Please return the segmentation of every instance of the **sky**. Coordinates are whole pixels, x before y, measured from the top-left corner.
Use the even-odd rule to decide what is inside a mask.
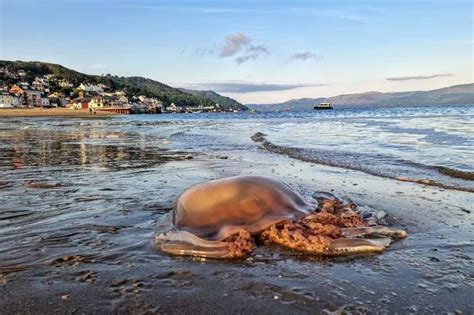
[[[102,0],[0,0],[0,59],[38,61],[57,63],[84,73],[147,77],[177,87],[200,89],[210,89],[244,103],[274,103],[302,97],[327,97],[342,94],[376,91],[384,92],[432,89],[473,82],[473,2],[469,0],[418,0],[338,1],[228,0],[220,1]]]

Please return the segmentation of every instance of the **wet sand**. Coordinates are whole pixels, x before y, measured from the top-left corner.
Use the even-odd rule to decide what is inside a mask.
[[[185,312],[282,314],[345,311],[357,313],[472,313],[474,277],[473,193],[453,190],[373,176],[362,172],[296,160],[257,149],[244,151],[237,149],[217,154],[175,151],[161,146],[126,145],[140,141],[130,134],[82,130],[80,134],[34,130],[0,132],[0,165],[2,172],[0,188],[0,309],[6,313],[181,313]],[[171,257],[155,250],[152,242],[157,222],[171,210],[175,199],[189,185],[206,180],[242,174],[258,174],[276,177],[288,183],[309,200],[315,191],[325,191],[351,199],[361,206],[388,212],[390,225],[405,229],[409,234],[407,239],[395,243],[381,255],[331,258],[311,257],[276,247],[259,247],[246,259],[234,261],[217,261],[183,257]],[[24,185],[30,180],[58,184],[47,188],[30,188]],[[107,144],[88,143],[95,139],[108,139]]]
[[[67,116],[68,117],[84,117],[105,116],[118,115],[110,112],[102,111],[96,111],[96,114],[90,113],[88,109],[75,110],[66,108],[38,108],[20,109],[16,109],[0,108],[0,117],[48,117],[52,116],[61,117]]]

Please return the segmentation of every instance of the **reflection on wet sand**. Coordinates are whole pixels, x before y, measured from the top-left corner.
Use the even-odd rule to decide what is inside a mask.
[[[155,169],[164,163],[191,159],[191,155],[184,152],[146,145],[147,140],[138,135],[81,128],[78,132],[63,132],[33,128],[15,130],[9,129],[0,131],[0,168],[2,172],[0,216],[0,272],[8,274],[16,271],[40,268],[55,261],[53,265],[72,262],[76,265],[94,261],[127,255],[127,248],[133,247],[136,242],[147,243],[148,237],[142,239],[131,237],[121,241],[121,249],[115,248],[102,239],[103,234],[117,234],[120,230],[125,229],[137,218],[143,217],[143,213],[135,213],[134,209],[157,204],[154,195],[157,184],[166,187],[166,180],[161,178],[144,179],[143,175],[137,176]],[[79,252],[85,252],[88,259],[68,259]],[[156,214],[150,211],[144,211],[148,217]],[[171,210],[171,200],[164,208]]]
[[[170,161],[189,158],[189,154],[177,152],[171,152],[166,149],[154,149],[147,148],[144,141],[133,142],[134,146],[99,143],[86,143],[92,139],[116,139],[126,136],[114,133],[106,135],[94,132],[71,134],[61,134],[51,131],[26,129],[18,131],[0,132],[0,167],[10,167],[14,168],[31,167],[72,166],[92,166],[105,168],[110,170],[123,168],[146,167],[163,163]]]

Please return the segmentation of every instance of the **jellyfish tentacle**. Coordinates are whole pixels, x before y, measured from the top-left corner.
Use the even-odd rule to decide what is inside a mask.
[[[224,259],[229,258],[236,258],[244,256],[253,250],[253,240],[249,234],[242,231],[229,237],[228,241],[212,241],[206,240],[186,231],[179,231],[177,232],[169,232],[165,234],[161,234],[156,237],[156,244],[162,251],[172,255],[193,256],[208,258]]]
[[[318,255],[326,255],[330,256],[337,255],[344,255],[377,253],[381,252],[393,241],[389,238],[370,239],[356,238],[332,238],[329,236],[316,233],[311,229],[295,222],[287,221],[272,226],[261,234],[261,239],[266,243],[273,243],[298,251]]]
[[[385,248],[389,246],[391,242],[391,238],[368,239],[358,238],[340,238],[332,240],[332,241],[327,253],[329,255],[361,254],[374,253],[378,253],[382,252]]]
[[[178,232],[169,232],[165,234],[160,234],[156,239],[158,247],[164,252],[174,255],[210,257],[221,257],[226,256],[229,250],[228,248],[229,244],[225,242],[215,241],[208,241],[200,238],[186,231],[180,231]]]
[[[389,228],[385,226],[373,226],[369,227],[360,227],[342,228],[341,231],[342,236],[349,238],[377,237],[389,237],[393,239],[400,239],[404,238],[408,235],[405,231],[398,229]]]

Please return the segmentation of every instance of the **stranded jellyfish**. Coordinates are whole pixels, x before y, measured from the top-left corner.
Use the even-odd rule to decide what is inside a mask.
[[[302,196],[285,183],[274,179],[260,176],[238,176],[200,183],[187,189],[178,197],[172,218],[173,230],[156,235],[156,245],[161,251],[174,255],[184,255],[213,258],[236,258],[245,256],[255,248],[256,244],[277,244],[298,251],[315,255],[334,255],[376,253],[382,252],[393,240],[406,237],[406,232],[380,225],[370,226],[357,210],[356,204],[346,204],[335,198],[325,198],[320,200],[318,205],[314,205],[304,200]]]

